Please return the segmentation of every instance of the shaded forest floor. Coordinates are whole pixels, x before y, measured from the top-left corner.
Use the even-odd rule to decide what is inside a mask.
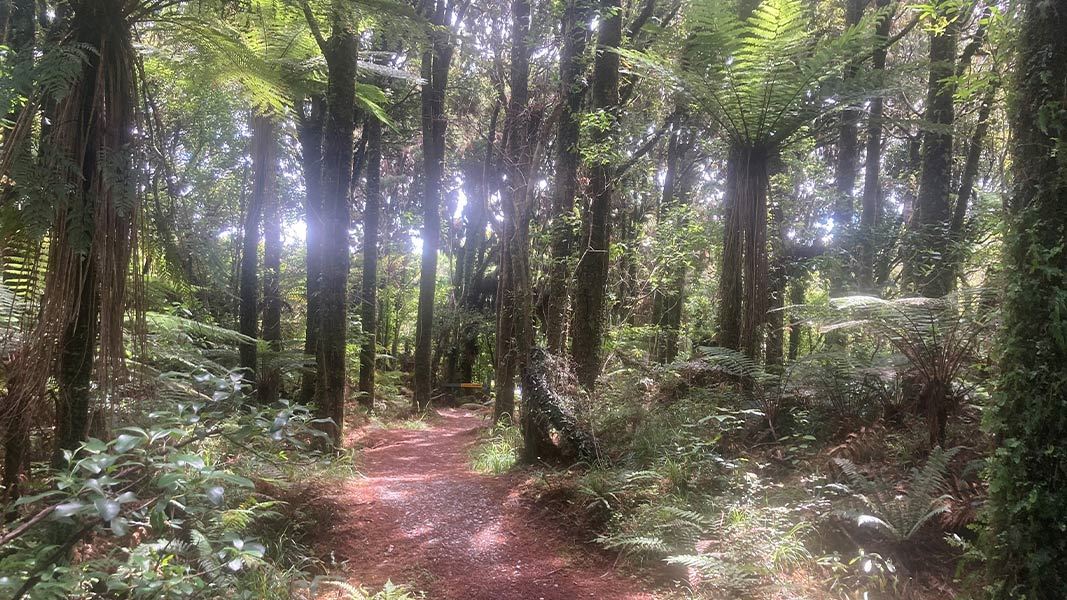
[[[323,495],[331,517],[319,532],[316,547],[335,565],[334,574],[345,576],[351,583],[378,588],[388,580],[405,583],[436,600],[506,600],[510,599],[557,600],[582,598],[643,599],[655,598],[638,581],[616,571],[612,558],[577,537],[579,533],[564,530],[517,491],[521,486],[521,473],[492,477],[470,471],[469,452],[487,426],[485,418],[468,411],[446,409],[424,429],[368,427],[358,431],[349,443],[363,448],[360,469],[366,477],[349,480]]]

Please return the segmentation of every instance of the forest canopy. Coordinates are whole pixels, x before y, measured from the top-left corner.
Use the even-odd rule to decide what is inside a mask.
[[[376,562],[379,530],[365,530],[366,549],[338,545],[343,514],[368,524],[410,504],[354,506],[409,460],[491,495],[505,489],[525,499],[520,519],[548,523],[607,552],[634,569],[634,598],[1060,598],[1067,587],[1067,403],[1067,5],[1043,0],[0,0],[0,598],[375,597],[477,597],[461,585],[487,585],[496,565],[461,565],[457,582],[410,556],[394,574]],[[442,508],[440,519],[502,519],[493,499]],[[471,440],[447,441],[470,422],[477,424]],[[582,575],[559,581],[585,594]]]

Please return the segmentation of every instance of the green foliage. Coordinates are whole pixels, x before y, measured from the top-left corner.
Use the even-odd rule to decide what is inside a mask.
[[[895,487],[885,482],[868,479],[850,460],[838,458],[835,462],[849,480],[851,494],[867,508],[865,512],[842,512],[846,516],[853,520],[857,526],[874,528],[885,533],[896,543],[910,542],[930,520],[948,510],[944,502],[948,497],[945,493],[948,464],[958,452],[958,448],[943,450],[938,446],[932,450],[926,462],[922,467],[912,469],[905,493],[901,494]]]
[[[477,472],[492,475],[499,475],[507,472],[513,468],[516,463],[523,444],[521,429],[517,426],[509,422],[496,423],[489,432],[487,438],[476,445],[471,451],[471,469]]]
[[[738,19],[730,3],[706,1],[694,2],[687,18],[691,33],[678,68],[669,67],[661,58],[637,52],[620,51],[624,57],[653,70],[685,91],[702,112],[710,116],[733,141],[748,147],[778,147],[791,139],[798,131],[835,107],[845,105],[841,96],[828,105],[827,99],[845,92],[856,94],[846,84],[847,65],[873,43],[871,20],[867,19],[836,37],[817,37],[809,26],[808,6],[801,0],[763,0],[745,21]]]
[[[286,564],[286,557],[264,525],[278,521],[283,503],[262,497],[249,475],[264,477],[266,465],[299,464],[303,472],[327,463],[309,449],[311,440],[322,434],[310,426],[315,422],[305,408],[284,402],[272,407],[246,405],[239,373],[220,377],[201,370],[188,375],[168,374],[162,387],[184,386],[187,399],[151,414],[148,427],[124,427],[109,441],[91,438],[75,452],[66,452],[67,469],[54,473],[49,485],[5,508],[25,515],[4,530],[5,552],[0,559],[0,588],[7,593],[28,592],[31,598],[89,597],[184,598],[220,595],[254,598],[265,588],[284,590],[292,577],[300,578],[304,564]],[[75,550],[82,556],[77,562],[69,560]]]

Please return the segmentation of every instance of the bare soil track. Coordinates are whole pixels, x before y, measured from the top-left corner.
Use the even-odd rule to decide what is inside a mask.
[[[370,430],[362,440],[365,445],[363,468],[367,478],[351,480],[326,497],[337,513],[321,539],[322,549],[347,565],[343,570],[352,583],[379,586],[389,579],[397,583],[413,583],[432,600],[553,600],[576,599],[644,600],[654,598],[638,582],[614,571],[610,558],[551,524],[515,491],[517,476],[489,477],[468,470],[468,452],[486,426],[484,418],[462,410],[443,410],[437,423],[427,430]]]

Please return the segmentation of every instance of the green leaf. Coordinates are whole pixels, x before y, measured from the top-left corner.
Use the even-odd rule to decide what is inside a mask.
[[[105,497],[95,499],[94,504],[100,518],[105,521],[111,521],[118,515],[121,509],[119,502]]]
[[[179,466],[188,467],[198,470],[202,470],[205,466],[205,462],[203,458],[194,454],[181,454],[173,457],[172,459],[173,463]]]
[[[121,454],[129,451],[140,445],[144,438],[129,434],[121,434],[114,440],[114,449]]]

